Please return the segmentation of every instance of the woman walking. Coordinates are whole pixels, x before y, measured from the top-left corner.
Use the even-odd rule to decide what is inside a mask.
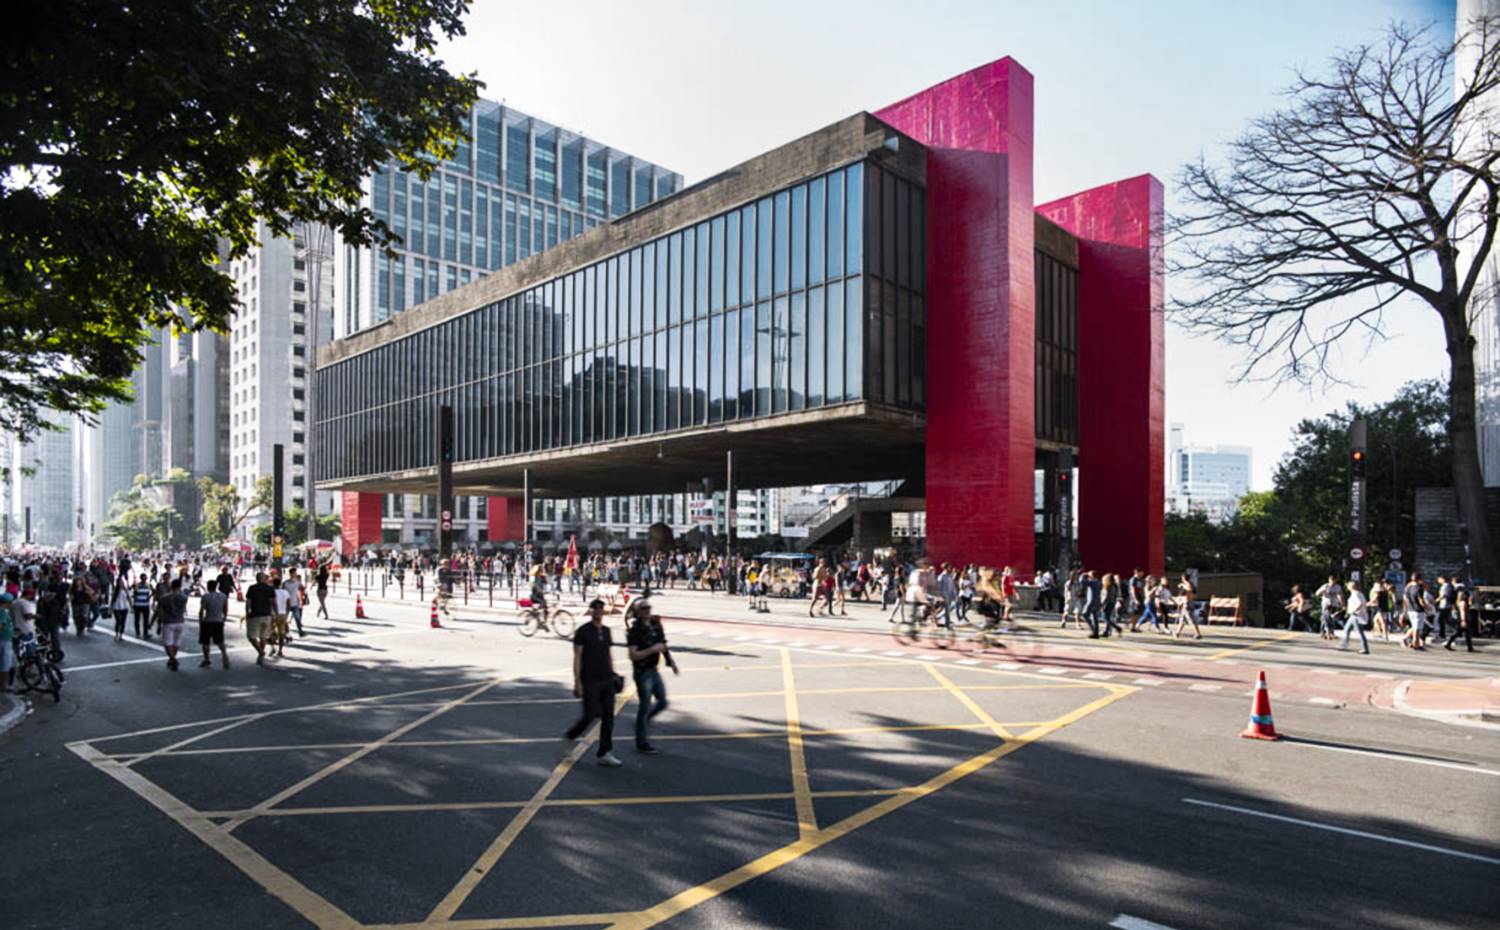
[[[131,603],[130,591],[127,578],[122,575],[115,583],[110,605],[115,622],[114,642],[118,643],[123,640],[128,615],[130,611]]]
[[[1185,624],[1192,625],[1195,640],[1202,640],[1202,634],[1193,611],[1193,602],[1196,597],[1196,589],[1189,577],[1184,573],[1178,586],[1179,597],[1178,598],[1179,608],[1177,625],[1172,634],[1173,639],[1178,638]]]
[[[1102,579],[1101,586],[1102,615],[1104,622],[1103,637],[1110,637],[1111,631],[1122,634],[1122,630],[1116,619],[1121,599],[1121,588],[1117,574],[1107,572]]]
[[[330,619],[326,604],[329,588],[330,572],[326,563],[320,565],[315,576],[315,590],[319,603],[318,616],[324,619]]]
[[[1389,586],[1383,580],[1377,580],[1372,587],[1368,600],[1373,612],[1373,631],[1381,635],[1383,641],[1390,641],[1389,624],[1393,602],[1392,594]]]

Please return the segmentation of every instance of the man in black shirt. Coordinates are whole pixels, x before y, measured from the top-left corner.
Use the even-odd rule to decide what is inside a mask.
[[[653,754],[658,752],[648,740],[648,722],[668,707],[665,686],[657,668],[663,656],[675,675],[681,673],[668,650],[667,641],[659,617],[651,614],[649,603],[644,600],[637,600],[631,605],[635,619],[627,634],[628,653],[633,665],[633,671],[637,694],[638,709],[635,725],[635,741],[638,752]]]
[[[264,572],[256,573],[256,582],[245,591],[245,616],[247,636],[257,652],[257,664],[264,664],[265,646],[276,604],[275,590],[267,582],[267,576]]]
[[[573,695],[583,700],[583,716],[566,733],[566,739],[576,740],[596,718],[601,720],[597,761],[602,766],[617,767],[623,764],[612,752],[612,735],[616,694],[611,632],[604,624],[604,601],[596,599],[589,604],[590,622],[579,627],[574,636],[574,674]]]

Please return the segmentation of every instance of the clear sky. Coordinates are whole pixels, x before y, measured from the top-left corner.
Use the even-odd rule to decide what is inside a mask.
[[[974,2],[649,0],[524,3],[474,0],[467,36],[441,49],[450,68],[479,73],[488,96],[684,173],[689,184],[860,110],[872,110],[989,60],[1010,54],[1036,76],[1035,198],[1038,203],[1116,179],[1150,171],[1166,183],[1170,211],[1180,165],[1234,136],[1249,118],[1274,108],[1294,66],[1317,67],[1337,48],[1371,40],[1392,20],[1436,23],[1436,30],[1452,36],[1454,0],[1136,0],[993,0]],[[1448,368],[1435,315],[1413,304],[1388,315],[1390,341],[1345,352],[1340,375],[1353,386],[1314,389],[1231,383],[1239,357],[1234,349],[1185,335],[1169,323],[1167,339],[1167,416],[1186,425],[1188,441],[1253,446],[1253,486],[1266,489],[1296,420],[1359,399],[1384,400],[1404,381],[1443,374]]]

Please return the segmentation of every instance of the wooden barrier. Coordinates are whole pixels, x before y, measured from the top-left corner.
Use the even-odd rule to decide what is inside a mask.
[[[1227,622],[1234,626],[1244,625],[1245,621],[1241,610],[1241,598],[1237,597],[1209,597],[1208,609],[1205,615],[1205,622],[1211,624],[1216,621]]]

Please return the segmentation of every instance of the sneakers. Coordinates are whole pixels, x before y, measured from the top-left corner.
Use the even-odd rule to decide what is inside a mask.
[[[623,765],[623,762],[611,752],[597,757],[596,761],[598,765],[606,767],[619,767]]]
[[[179,664],[177,659],[173,658],[168,658],[167,665],[168,669],[173,671],[177,670]]]
[[[636,745],[637,752],[648,755],[653,755],[659,752],[651,743],[641,743]]]
[[[230,668],[230,663],[227,655],[222,657],[221,661],[222,663],[221,667],[225,669]]]
[[[200,668],[204,668],[211,667],[211,662],[208,657],[204,657],[200,662],[199,665]]]

